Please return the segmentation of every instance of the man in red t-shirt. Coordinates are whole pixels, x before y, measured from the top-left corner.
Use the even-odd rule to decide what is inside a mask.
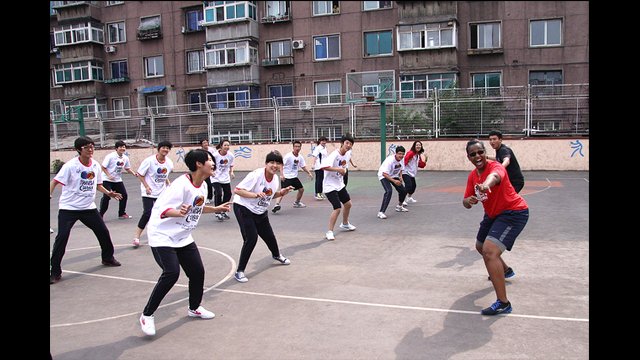
[[[498,162],[488,160],[484,145],[479,139],[471,139],[466,146],[467,159],[476,167],[469,175],[463,200],[463,206],[468,209],[479,202],[483,205],[485,213],[477,234],[476,249],[482,256],[497,296],[496,302],[489,307],[482,310],[481,315],[494,315],[512,312],[512,307],[506,295],[505,277],[511,277],[516,274],[509,268],[500,256],[505,249],[511,251],[516,238],[524,228],[529,218],[529,212],[527,203],[515,190],[510,181],[505,168]]]

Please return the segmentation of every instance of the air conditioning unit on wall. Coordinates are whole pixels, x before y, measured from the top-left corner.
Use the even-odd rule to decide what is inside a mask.
[[[299,101],[299,110],[307,111],[311,110],[311,101]]]
[[[105,49],[106,52],[109,53],[114,53],[116,51],[116,47],[114,46],[106,46]]]
[[[303,49],[304,47],[304,41],[302,40],[293,40],[292,43],[292,48],[295,49]]]

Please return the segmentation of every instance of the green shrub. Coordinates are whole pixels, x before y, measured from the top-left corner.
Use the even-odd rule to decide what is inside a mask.
[[[59,160],[61,159],[57,159],[53,161],[52,160],[51,169],[51,170],[53,174],[57,174],[65,163],[66,162]]]

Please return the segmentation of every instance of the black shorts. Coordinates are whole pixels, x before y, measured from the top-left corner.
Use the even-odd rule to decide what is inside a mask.
[[[294,190],[297,190],[303,188],[303,186],[299,179],[296,177],[297,178],[287,179],[286,178],[282,181],[281,182],[281,187],[284,188],[288,187],[289,186],[293,186]]]

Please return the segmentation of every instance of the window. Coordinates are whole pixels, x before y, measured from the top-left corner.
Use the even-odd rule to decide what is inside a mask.
[[[293,106],[293,88],[292,84],[284,84],[282,85],[271,85],[268,87],[269,91],[269,98],[275,97],[278,105],[283,106]]]
[[[106,100],[98,100],[94,98],[90,99],[86,99],[69,102],[65,102],[65,112],[69,111],[69,107],[78,107],[82,108],[84,118],[97,118],[98,113],[103,114],[107,109]],[[77,111],[71,111],[71,119],[77,120]]]
[[[338,14],[340,13],[339,5],[339,1],[313,1],[313,16],[321,15],[325,15]]]
[[[145,77],[149,78],[152,77],[157,77],[164,76],[163,56],[156,56],[144,58],[145,70]]]
[[[111,79],[128,78],[128,65],[127,60],[120,60],[116,61],[110,62],[111,74]]]
[[[549,71],[530,71],[529,76],[529,85],[532,85],[532,95],[556,95],[561,94],[562,90],[560,86],[554,86],[557,85],[562,85],[563,83],[562,71],[558,70],[553,70]]]
[[[481,23],[479,24],[470,24],[471,37],[470,38],[470,49],[484,49],[499,48],[501,47],[500,28],[500,23]]]
[[[147,95],[146,98],[146,106],[151,108],[152,113],[155,115],[161,114],[165,114],[165,96],[163,95]]]
[[[400,77],[400,87],[401,93],[400,95],[402,99],[425,98],[429,98],[429,90],[452,88],[456,82],[456,74],[452,73],[438,73],[436,74],[412,75],[405,75]]]
[[[113,44],[115,43],[126,42],[125,22],[119,22],[107,24],[109,43]]]
[[[389,29],[389,31],[374,32],[364,33],[364,41],[365,47],[364,52],[366,57],[385,55],[392,55],[392,33]]]
[[[159,38],[161,35],[161,18],[158,14],[158,16],[145,17],[140,19],[140,24],[138,28],[138,33],[137,38],[140,40]]]
[[[130,116],[130,104],[128,96],[123,98],[116,98],[112,99],[112,103],[114,112],[114,117],[118,118],[119,117],[126,117]]]
[[[473,93],[486,96],[500,96],[501,77],[501,73],[495,72],[497,73],[485,73],[473,74],[472,77],[473,88],[476,89]]]
[[[551,20],[532,20],[530,23],[530,47],[543,46],[556,46],[561,45],[562,36],[561,35],[562,19],[555,19]]]
[[[391,1],[363,1],[364,5],[364,11],[379,9],[391,8]]]
[[[192,9],[185,11],[185,32],[193,32],[203,30],[203,27],[199,26],[199,21],[202,21],[204,18],[204,13],[202,8]]]
[[[251,46],[248,41],[240,41],[242,42],[224,43],[222,44],[206,45],[205,54],[205,67],[221,67],[237,65],[257,64],[258,52],[257,47]]]
[[[204,17],[206,23],[218,23],[227,21],[244,20],[252,19],[256,21],[257,17],[256,1],[204,1]]]
[[[199,50],[195,51],[187,51],[187,73],[199,73],[204,71],[204,50]]]
[[[325,60],[340,59],[340,35],[331,35],[329,36],[322,36],[314,37],[314,60]]]
[[[288,16],[289,12],[288,1],[265,1],[265,13],[267,18],[281,18],[284,16]]]
[[[285,128],[281,127],[280,130],[280,137],[279,141],[293,141],[294,139],[294,129],[292,128]],[[278,139],[276,139],[275,128],[271,128],[269,129],[271,141],[276,142],[274,141],[278,141]]]
[[[451,22],[398,26],[398,51],[407,50],[433,49],[444,48],[456,47],[457,31],[457,26],[455,21]]]
[[[205,111],[206,107],[204,103],[204,98],[202,93],[200,92],[191,92],[188,94],[189,102],[189,111],[192,112],[198,112]]]
[[[275,59],[279,57],[291,57],[291,40],[285,40],[283,41],[267,42],[267,52],[266,57],[269,59]]]
[[[99,61],[94,60],[92,61],[78,62],[56,65],[54,70],[55,74],[55,84],[57,85],[65,83],[69,83],[87,81],[104,80],[104,76],[103,63]]]
[[[78,43],[95,42],[102,44],[104,44],[104,34],[103,27],[100,25],[89,23],[79,23],[81,24],[65,25],[62,26],[58,29],[54,29],[55,43],[56,46],[66,45],[70,45]]]
[[[316,82],[315,86],[316,104],[337,104],[341,103],[341,81],[325,81],[323,82]]]
[[[214,108],[219,109],[244,108],[249,107],[249,90],[226,90],[228,91],[223,91],[212,94],[208,94],[208,101],[214,103]]]
[[[323,136],[327,137],[330,141],[339,140],[343,135],[342,130],[342,126],[321,127],[317,126],[319,127],[316,127],[316,138],[319,138]]]

